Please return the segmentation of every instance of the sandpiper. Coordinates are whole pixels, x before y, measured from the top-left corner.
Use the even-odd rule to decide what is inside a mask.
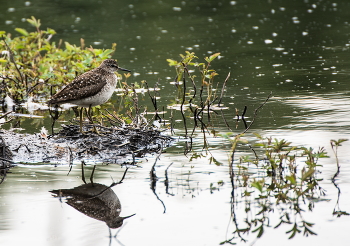
[[[61,104],[68,103],[74,104],[81,107],[80,114],[80,130],[82,133],[82,112],[83,108],[89,108],[90,112],[91,107],[95,106],[100,105],[108,101],[112,95],[115,89],[118,79],[115,73],[118,69],[119,70],[130,72],[130,70],[119,67],[117,63],[114,59],[106,59],[101,63],[99,67],[84,73],[77,77],[69,84],[51,98],[47,103],[50,105],[57,105]],[[88,112],[88,117],[91,122],[91,116]]]
[[[109,228],[113,229],[118,228],[122,226],[124,220],[131,217],[135,215],[135,214],[130,215],[125,217],[120,217],[121,209],[121,205],[120,201],[118,197],[111,188],[105,185],[96,183],[87,183],[71,189],[66,189],[54,190],[50,191],[56,197],[62,198],[66,198],[65,202],[77,210],[90,217],[105,222]]]

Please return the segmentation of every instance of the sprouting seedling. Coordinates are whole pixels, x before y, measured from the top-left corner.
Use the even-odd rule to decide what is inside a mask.
[[[334,139],[330,140],[330,143],[333,151],[335,155],[337,165],[339,168],[338,152],[338,147],[343,146],[340,144],[346,141],[348,141],[348,139],[344,139],[332,140]]]

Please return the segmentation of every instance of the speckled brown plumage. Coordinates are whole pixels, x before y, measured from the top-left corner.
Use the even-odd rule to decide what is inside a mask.
[[[111,228],[119,228],[123,223],[124,219],[128,218],[134,215],[129,216],[125,217],[120,217],[121,208],[121,204],[117,196],[111,188],[105,185],[96,183],[90,183],[69,189],[65,189],[55,190],[49,191],[59,198],[66,197],[66,203],[71,206],[77,210],[90,217],[98,220],[106,222],[107,226]]]
[[[51,105],[55,105],[59,104],[68,103],[76,104],[78,106],[87,107],[99,105],[104,103],[109,100],[113,93],[117,82],[117,77],[115,73],[118,69],[121,70],[130,72],[129,70],[119,67],[117,63],[114,59],[107,59],[102,62],[100,66],[77,77],[69,84],[64,88],[52,97],[47,103]]]

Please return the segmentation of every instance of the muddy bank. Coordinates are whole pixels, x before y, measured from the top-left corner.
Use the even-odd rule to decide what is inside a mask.
[[[85,134],[79,133],[79,125],[62,125],[62,129],[59,133],[52,136],[46,134],[45,131],[35,134],[24,134],[2,130],[1,135],[8,146],[8,148],[12,153],[12,161],[15,163],[26,163],[51,164],[60,165],[78,163],[82,161],[93,164],[100,163],[111,163],[124,164],[131,163],[147,154],[158,153],[166,147],[171,145],[174,139],[168,136],[162,131],[150,128],[135,128],[127,126],[120,128],[96,126],[99,134],[91,131],[93,127],[88,125],[84,127]]]

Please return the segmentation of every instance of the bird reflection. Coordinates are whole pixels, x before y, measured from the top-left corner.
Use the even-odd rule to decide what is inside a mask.
[[[124,217],[120,217],[121,208],[121,204],[117,196],[111,188],[111,186],[107,186],[102,184],[96,183],[87,183],[71,189],[62,189],[54,190],[50,191],[54,197],[65,198],[66,203],[74,208],[80,212],[92,218],[105,222],[109,228],[113,229],[118,228],[122,225],[124,220],[131,217],[136,214]]]

